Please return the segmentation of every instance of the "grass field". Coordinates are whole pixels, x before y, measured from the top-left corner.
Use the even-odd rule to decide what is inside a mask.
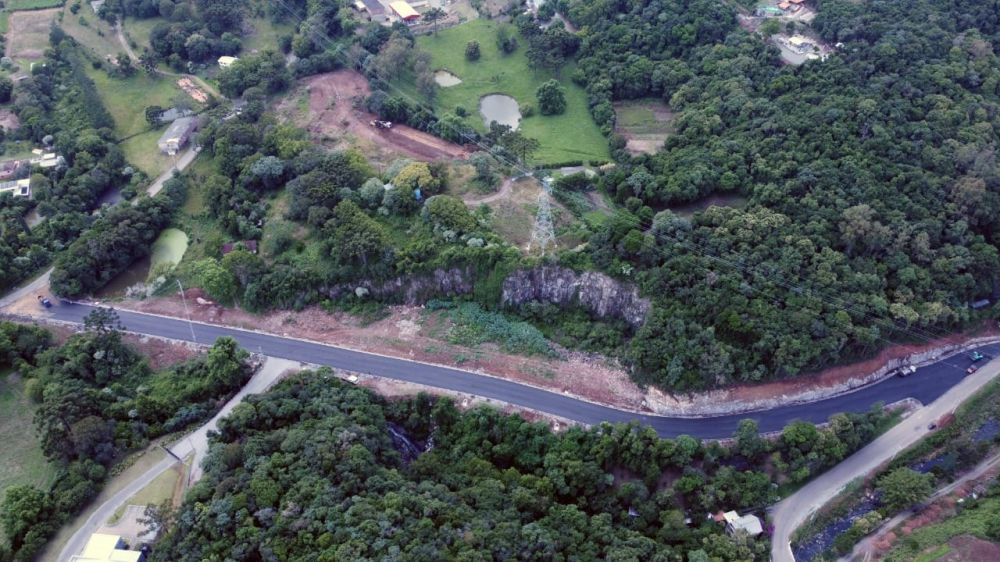
[[[12,12],[22,10],[34,10],[62,6],[65,0],[7,0],[5,3],[7,10]]]
[[[120,144],[128,162],[133,166],[144,172],[151,179],[157,177],[171,166],[173,158],[160,152],[157,142],[167,126],[163,126],[155,130],[150,131],[131,137]]]
[[[145,119],[144,108],[155,104],[164,107],[171,107],[173,99],[183,93],[170,77],[151,76],[140,71],[128,79],[111,78],[104,70],[95,70],[88,67],[88,76],[94,81],[102,100],[114,119],[116,126],[116,134],[123,137],[147,131],[149,126]]]
[[[58,9],[47,9],[9,13],[7,21],[6,43],[6,54],[22,67],[22,71],[28,71],[31,62],[38,62],[43,56],[44,50],[49,47],[49,32],[51,24],[59,13]]]
[[[35,407],[24,394],[24,384],[20,377],[8,371],[0,371],[0,441],[3,445],[4,454],[0,456],[0,498],[7,487],[15,485],[34,485],[45,489],[51,482],[56,470],[45,459],[38,442],[33,423]]]
[[[180,468],[175,466],[154,478],[150,483],[121,505],[115,512],[108,522],[112,524],[118,521],[124,513],[126,506],[131,505],[147,506],[152,505],[160,505],[166,500],[173,498],[179,480],[181,476],[180,471],[188,469],[186,464]]]
[[[105,21],[96,16],[86,3],[74,16],[67,5],[62,12],[63,16],[60,25],[64,31],[86,48],[90,55],[103,61],[109,55],[114,57],[124,50],[120,44],[112,27]]]
[[[539,85],[554,76],[551,72],[531,69],[524,52],[527,42],[521,37],[519,49],[511,55],[502,56],[495,43],[496,23],[488,20],[476,20],[441,31],[436,35],[426,35],[418,38],[417,45],[431,54],[434,68],[447,70],[460,78],[463,83],[447,88],[439,88],[435,104],[439,113],[450,112],[457,106],[462,106],[470,113],[465,122],[484,132],[485,126],[479,112],[479,100],[484,94],[501,93],[513,97],[523,109],[526,104],[538,108],[535,92]],[[560,74],[560,81],[566,90],[567,109],[564,114],[556,116],[542,116],[536,111],[534,116],[521,120],[520,129],[525,135],[540,140],[541,147],[534,159],[542,163],[553,163],[577,160],[603,161],[609,158],[608,143],[589,114],[584,90],[570,81],[571,67],[564,67]],[[476,63],[467,61],[464,54],[466,44],[473,40],[480,41],[481,57]]]

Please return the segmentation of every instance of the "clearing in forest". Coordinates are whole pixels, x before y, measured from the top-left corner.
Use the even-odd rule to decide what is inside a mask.
[[[6,55],[18,63],[31,62],[41,60],[45,50],[49,45],[49,35],[50,27],[59,11],[56,7],[52,9],[27,11],[10,13],[8,20]],[[28,71],[27,67],[21,70]]]
[[[673,130],[673,122],[675,115],[664,102],[654,99],[641,99],[617,102],[614,105],[616,116],[616,132],[626,139],[626,150],[632,154],[653,154],[661,149],[666,139]]]
[[[523,115],[525,106],[536,108],[533,116],[520,118],[519,129],[525,136],[539,140],[542,148],[533,157],[534,162],[550,164],[585,160],[595,162],[609,160],[608,142],[589,113],[586,92],[569,79],[574,69],[572,64],[567,64],[557,73],[532,67],[525,54],[529,43],[523,36],[517,35],[519,46],[516,51],[508,55],[502,55],[496,44],[497,22],[486,20],[474,20],[467,23],[417,38],[417,46],[430,54],[433,68],[448,71],[463,81],[459,84],[438,89],[433,104],[439,116],[453,112],[458,105],[468,112],[463,122],[479,131],[487,131],[480,110],[480,99],[493,93],[514,97]],[[565,90],[566,110],[561,115],[542,116],[537,110],[536,89],[551,77],[557,79]],[[465,55],[466,44],[474,40],[479,42],[481,55],[478,61],[468,61]],[[411,82],[402,86],[408,96],[423,103],[423,97],[416,93]]]

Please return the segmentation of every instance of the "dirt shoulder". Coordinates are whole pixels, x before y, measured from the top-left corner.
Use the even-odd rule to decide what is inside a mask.
[[[192,306],[191,316],[199,321],[301,338],[354,349],[449,366],[500,377],[624,409],[679,416],[719,415],[772,408],[780,405],[817,401],[882,379],[888,370],[902,363],[928,361],[969,341],[972,334],[958,334],[922,345],[901,345],[885,349],[877,356],[866,361],[832,368],[795,379],[686,395],[671,395],[653,388],[643,388],[634,383],[621,365],[605,357],[569,351],[558,359],[511,355],[490,344],[469,348],[447,342],[448,320],[441,315],[415,306],[391,306],[385,318],[369,323],[344,313],[328,313],[315,306],[299,312],[283,311],[259,315],[211,304]],[[183,302],[176,296],[143,301],[115,303],[117,307],[143,312],[184,318]],[[188,303],[195,303],[202,294],[197,288],[187,291]],[[978,339],[999,337],[995,330],[975,334]]]

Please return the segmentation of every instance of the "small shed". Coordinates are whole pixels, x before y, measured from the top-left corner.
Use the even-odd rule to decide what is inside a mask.
[[[419,19],[420,15],[410,4],[403,0],[398,0],[390,3],[391,10],[401,19],[407,22],[411,22]]]
[[[356,0],[355,5],[359,11],[366,12],[371,16],[373,20],[385,18],[385,7],[377,0]]]

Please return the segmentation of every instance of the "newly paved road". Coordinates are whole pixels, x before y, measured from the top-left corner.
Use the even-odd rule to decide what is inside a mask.
[[[202,462],[208,449],[208,432],[217,429],[217,423],[248,395],[265,392],[284,372],[298,367],[298,362],[269,358],[244,387],[209,421],[192,433],[170,446],[170,451],[182,459],[192,455],[189,485],[199,480],[203,472]],[[60,562],[68,562],[72,556],[82,552],[90,536],[106,523],[116,510],[161,474],[176,464],[176,459],[164,453],[163,459],[91,511],[86,521],[76,531],[63,547],[59,556]]]
[[[958,383],[932,402],[919,409],[880,437],[777,504],[770,510],[774,531],[772,542],[772,562],[795,562],[790,542],[793,532],[809,519],[811,515],[841,492],[850,482],[869,473],[930,433],[929,425],[949,413],[1000,373],[1000,358],[984,366],[973,375],[955,379]]]
[[[892,378],[848,394],[812,403],[787,406],[753,413],[701,418],[673,418],[627,412],[510,381],[462,370],[373,354],[280,336],[194,322],[193,327],[197,343],[209,344],[222,336],[233,336],[245,349],[269,356],[323,365],[345,370],[375,375],[493,399],[589,424],[637,421],[652,427],[662,436],[669,437],[685,434],[701,438],[724,438],[732,435],[741,419],[751,418],[757,421],[762,432],[778,431],[793,420],[824,422],[834,413],[866,411],[876,402],[890,403],[906,398],[914,398],[924,404],[932,402],[961,380],[970,361],[961,355],[922,368],[906,379]],[[192,341],[191,329],[187,321],[126,311],[117,311],[121,321],[129,331],[179,340]],[[79,322],[94,308],[84,304],[58,303],[47,313],[57,320]],[[1000,346],[986,346],[983,351],[992,355],[1000,352]]]

